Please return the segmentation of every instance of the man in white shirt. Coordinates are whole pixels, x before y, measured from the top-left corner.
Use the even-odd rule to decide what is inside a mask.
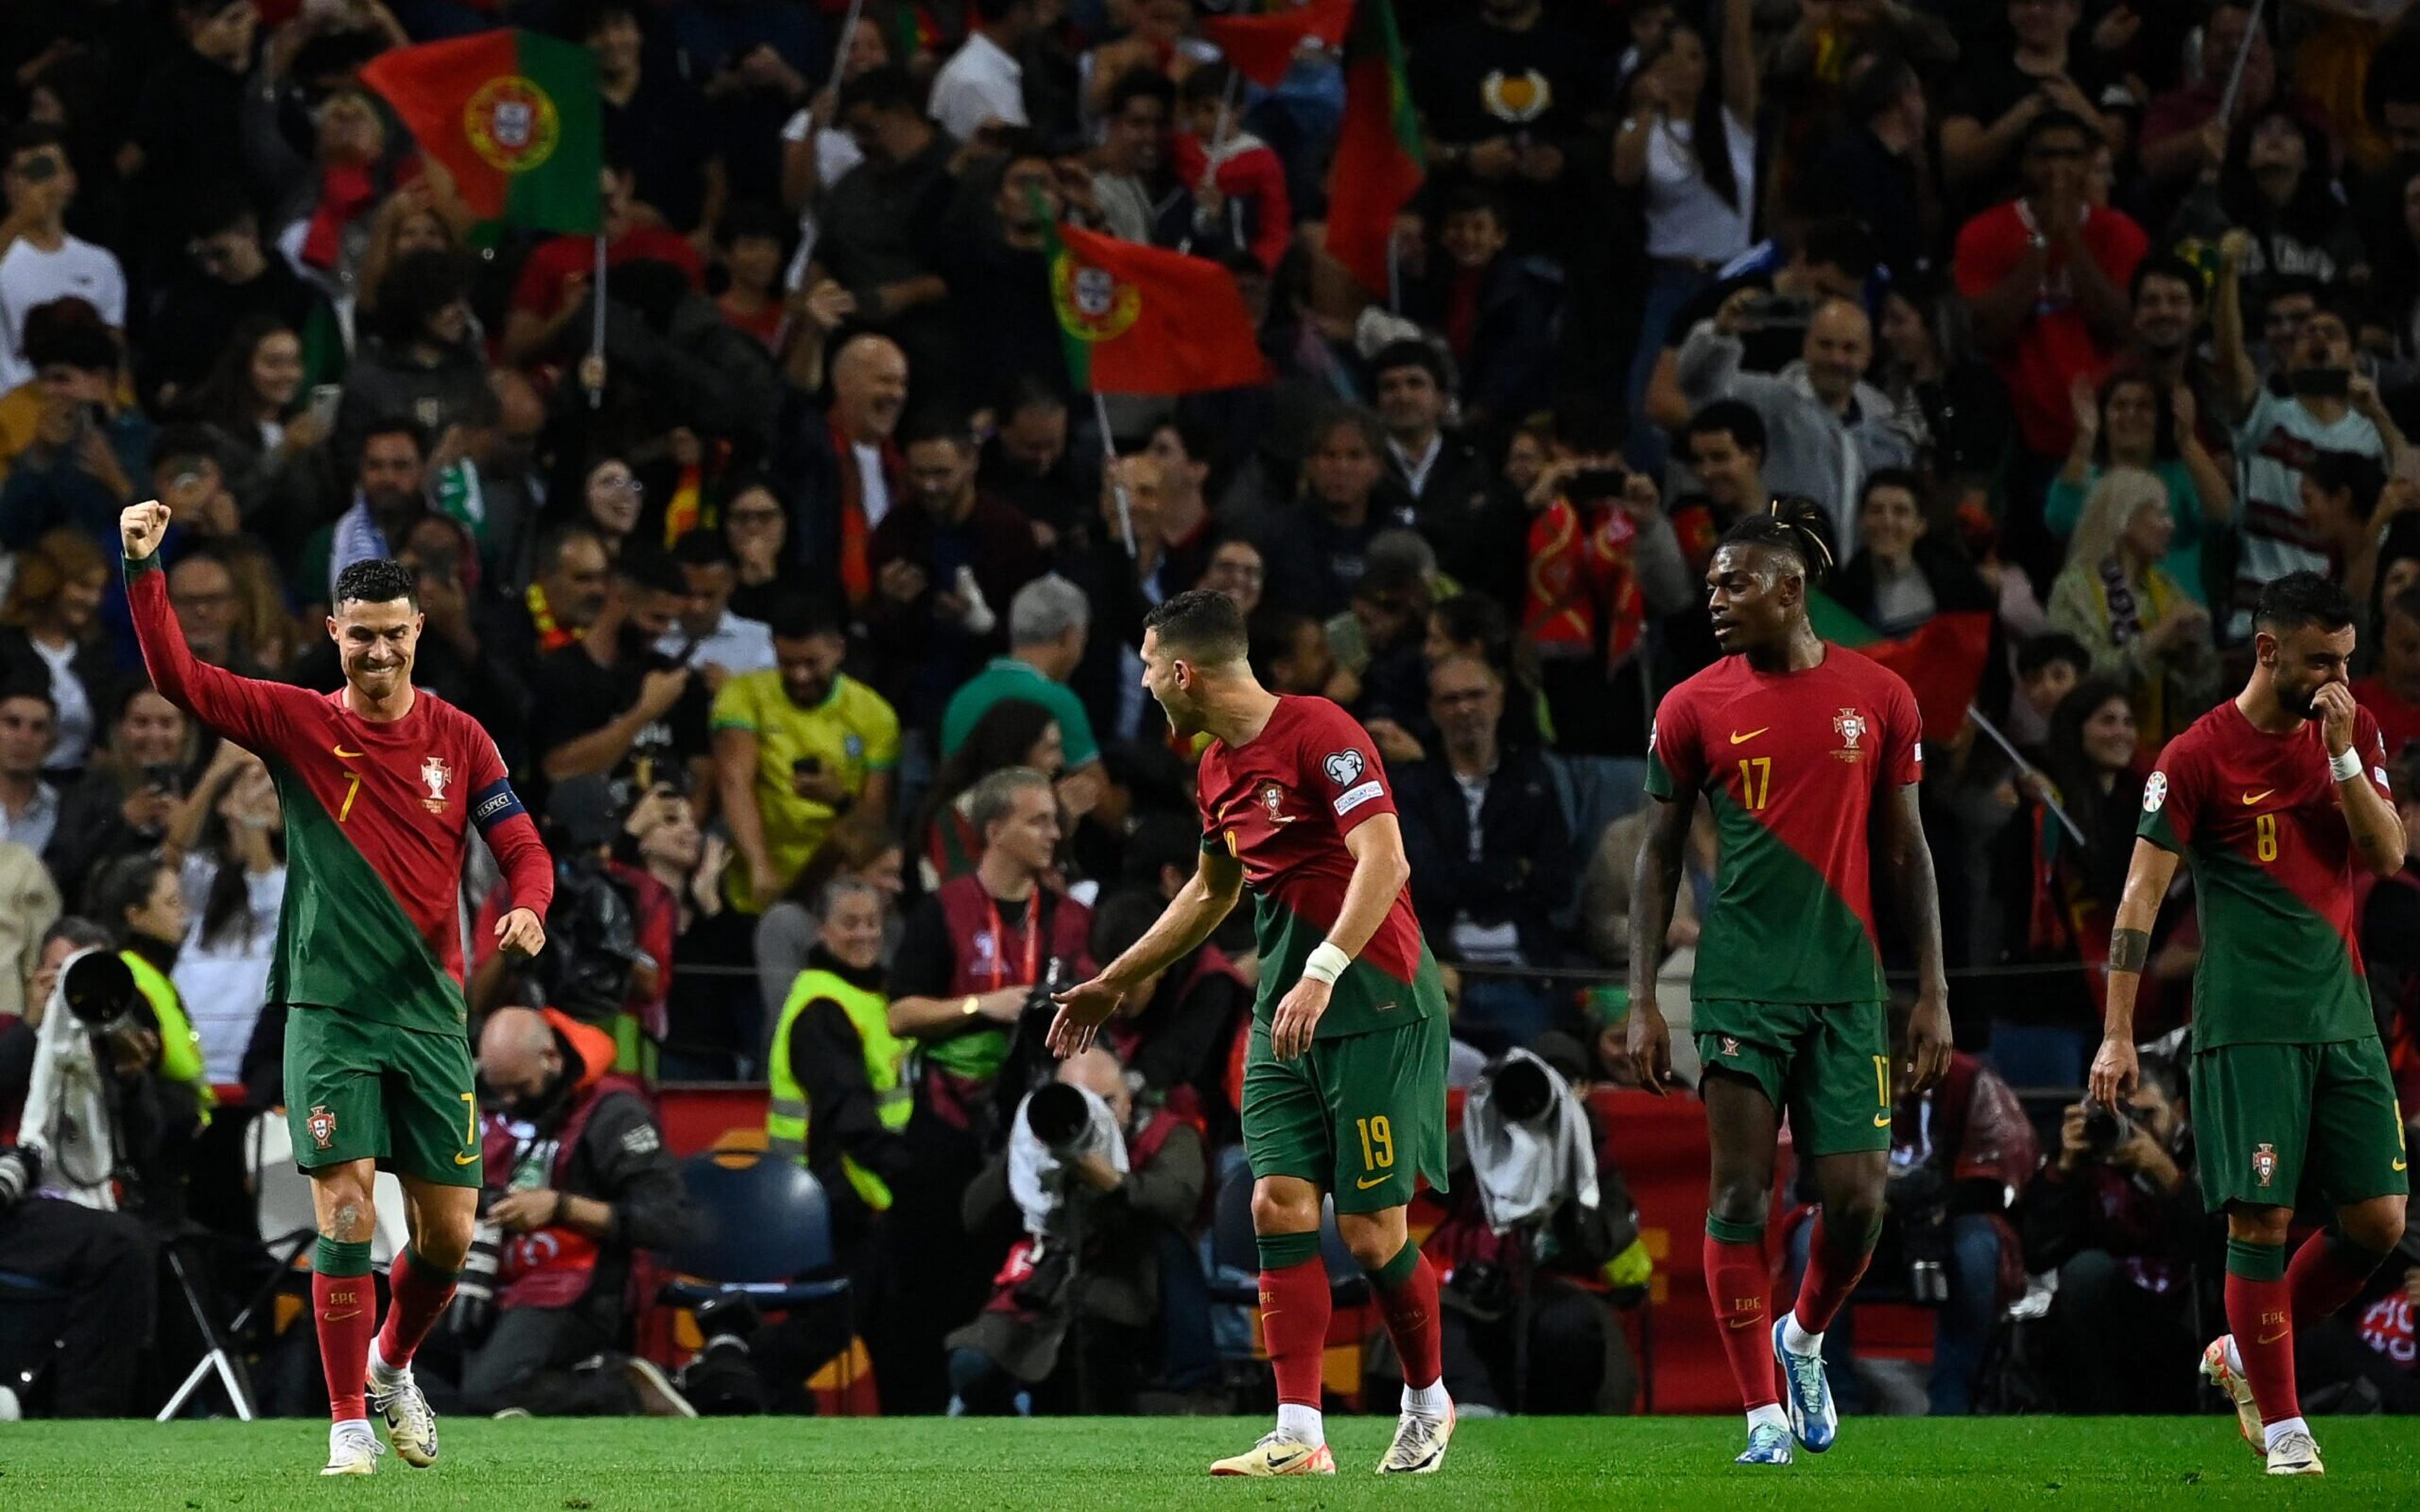
[[[1022,127],[1028,124],[1022,91],[1022,67],[1016,55],[1034,29],[1032,0],[976,0],[972,7],[978,22],[960,49],[935,76],[927,114],[955,139],[965,143],[988,125]]]
[[[769,625],[729,612],[728,604],[737,583],[737,563],[721,532],[690,531],[676,543],[672,554],[686,581],[689,595],[675,625],[657,641],[657,652],[699,671],[710,691],[717,692],[731,676],[774,668],[777,660]]]
[[[68,234],[64,219],[78,186],[59,128],[30,123],[11,132],[4,175],[8,217],[0,223],[0,392],[15,388],[35,375],[22,349],[25,319],[30,310],[57,299],[73,296],[91,304],[113,330],[123,331],[126,316],[126,281],[117,261],[109,252]]]

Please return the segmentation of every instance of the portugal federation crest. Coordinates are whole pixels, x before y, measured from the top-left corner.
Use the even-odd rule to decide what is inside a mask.
[[[2277,1159],[2273,1143],[2263,1142],[2257,1145],[2250,1162],[2258,1184],[2264,1188],[2271,1186],[2277,1165]]]
[[[553,156],[561,139],[561,120],[555,102],[538,84],[524,75],[492,78],[475,91],[464,109],[464,129],[473,149],[484,162],[499,171],[518,175],[536,170]]]
[[[326,1150],[332,1148],[337,1126],[337,1117],[324,1105],[315,1103],[306,1118],[306,1127],[318,1149]]]
[[[1258,792],[1258,798],[1265,810],[1269,822],[1274,825],[1282,825],[1294,822],[1294,817],[1280,812],[1285,792],[1280,783],[1273,781],[1264,781]]]
[[[1861,742],[1869,728],[1866,718],[1859,711],[1852,707],[1843,707],[1836,715],[1833,726],[1843,741],[1842,748],[1832,753],[1838,759],[1850,762],[1859,761],[1863,754]]]
[[[1121,283],[1109,270],[1078,262],[1073,254],[1063,252],[1054,259],[1051,270],[1051,289],[1054,307],[1061,328],[1071,337],[1090,344],[1114,340],[1132,327],[1140,314],[1140,291],[1131,284]]]
[[[427,758],[420,771],[420,778],[427,791],[427,795],[422,801],[431,813],[443,813],[453,774],[449,764],[433,754]]]

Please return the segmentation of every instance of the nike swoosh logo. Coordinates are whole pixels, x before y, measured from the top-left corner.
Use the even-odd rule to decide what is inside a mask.
[[[2284,1340],[2291,1330],[2282,1330],[2273,1335],[2262,1336],[2256,1341],[2262,1346],[2273,1344]]]
[[[2246,806],[2255,805],[2272,795],[2275,790],[2271,789],[2261,791],[2256,794],[2246,794],[2242,796],[2242,803]]]
[[[2398,1159],[2392,1164],[2391,1170],[2398,1173],[2406,1171],[2408,1164],[2406,1159]]]
[[[1282,1457],[1273,1456],[1266,1460],[1268,1468],[1273,1472],[1279,1472],[1291,1465],[1310,1453],[1309,1449],[1298,1449]]]
[[[455,1156],[454,1163],[458,1166],[465,1166],[472,1163],[479,1158],[477,1153]]]
[[[346,1320],[362,1315],[362,1309],[357,1308],[343,1312],[330,1312],[321,1314],[321,1321],[332,1322]]]
[[[1894,1121],[1894,1115],[1887,1112],[1876,1116],[1873,1120],[1873,1127],[1880,1129],[1888,1129]]]
[[[1375,1178],[1363,1180],[1357,1180],[1357,1190],[1369,1190],[1392,1179],[1388,1176],[1383,1175]]]
[[[1757,1316],[1745,1319],[1727,1320],[1727,1326],[1733,1331],[1761,1325],[1764,1319]]]
[[[346,751],[339,745],[332,748],[333,754],[340,759],[351,759],[361,757],[364,753],[357,751]]]
[[[1731,733],[1729,737],[1730,744],[1735,746],[1754,739],[1769,731],[1770,726],[1745,733]]]

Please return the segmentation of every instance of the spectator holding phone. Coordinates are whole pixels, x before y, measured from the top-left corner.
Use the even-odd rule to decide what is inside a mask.
[[[28,122],[11,133],[1,186],[5,186],[8,213],[0,223],[0,391],[33,377],[33,365],[22,349],[29,312],[59,297],[77,297],[93,305],[113,333],[125,327],[127,286],[123,271],[114,255],[69,233],[65,218],[78,188],[64,132],[59,126]]]
[[[0,548],[23,547],[58,525],[76,525],[98,538],[108,538],[111,520],[136,497],[135,479],[143,477],[154,426],[140,411],[118,405],[121,353],[115,332],[92,321],[64,320],[38,324],[23,357],[43,398],[30,443],[14,458],[0,494]],[[13,333],[0,330],[0,341],[15,342]]]
[[[726,878],[732,905],[752,917],[775,901],[843,816],[858,813],[877,825],[887,815],[893,796],[900,736],[899,717],[879,694],[840,671],[847,642],[826,605],[799,598],[784,605],[771,625],[776,666],[731,679],[714,700],[711,719],[722,803],[737,860]]]
[[[108,859],[158,847],[181,805],[191,730],[187,717],[142,680],[122,683],[107,707],[107,739],[78,783],[62,796],[57,825],[44,856],[65,894],[80,903],[87,878]]]

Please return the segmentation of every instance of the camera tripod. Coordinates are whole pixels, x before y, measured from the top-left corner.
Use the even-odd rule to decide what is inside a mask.
[[[161,1423],[171,1422],[215,1371],[239,1421],[251,1422],[256,1417],[246,1376],[237,1347],[260,1311],[274,1301],[304,1249],[318,1238],[316,1227],[288,1233],[266,1247],[275,1263],[270,1273],[222,1332],[215,1324],[186,1267],[178,1244],[171,1243],[166,1250],[167,1260],[208,1349],[154,1420]]]

